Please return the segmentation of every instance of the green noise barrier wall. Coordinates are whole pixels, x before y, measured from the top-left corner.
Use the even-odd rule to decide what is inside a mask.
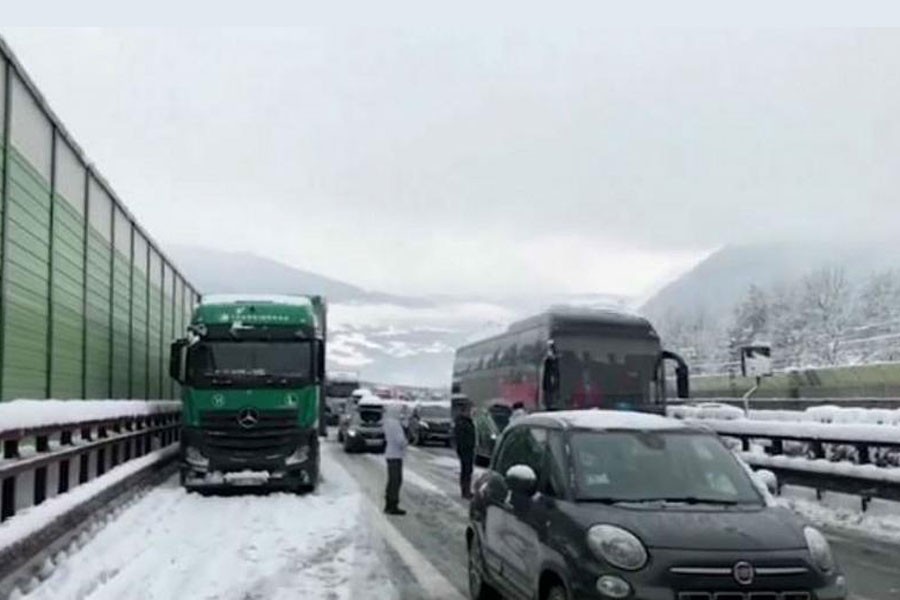
[[[60,124],[4,42],[0,38],[0,400],[54,398],[174,398],[180,392],[168,376],[168,343],[185,332],[191,309],[200,297],[138,224]]]

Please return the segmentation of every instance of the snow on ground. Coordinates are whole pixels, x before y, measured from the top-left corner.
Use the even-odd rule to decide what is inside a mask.
[[[0,403],[0,431],[73,423],[84,421],[148,415],[180,409],[181,403],[177,401],[93,400],[15,400]]]
[[[5,549],[35,532],[78,505],[89,501],[104,490],[163,458],[176,452],[177,448],[172,447],[156,451],[142,457],[131,460],[100,476],[86,483],[79,485],[67,493],[48,499],[44,503],[20,511],[13,517],[0,525],[0,550]]]
[[[225,600],[317,598],[339,600],[361,597],[385,600],[398,597],[379,555],[383,554],[380,542],[369,526],[369,505],[351,477],[326,453],[323,457],[323,472],[328,477],[314,494],[303,496],[285,493],[206,497],[185,492],[173,478],[150,492],[103,529],[78,552],[60,561],[52,575],[26,597],[37,600],[52,599],[95,600],[196,598]]]
[[[865,513],[861,511],[860,500],[858,496],[824,492],[821,500],[817,500],[814,490],[792,486],[785,486],[777,502],[790,508],[815,524],[825,528],[850,530],[868,536],[894,543],[900,543],[900,503],[885,500],[873,499]]]

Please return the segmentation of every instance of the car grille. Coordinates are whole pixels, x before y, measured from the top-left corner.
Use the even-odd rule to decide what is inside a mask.
[[[206,411],[201,413],[200,423],[205,446],[212,451],[218,451],[239,458],[275,458],[288,455],[295,450],[299,431],[296,412],[288,410],[257,410],[257,422],[249,427],[244,427],[239,423],[240,411]]]
[[[435,433],[449,433],[450,429],[450,423],[428,423],[428,431]]]
[[[811,596],[809,592],[805,591],[697,591],[684,591],[678,593],[678,600],[810,600]]]

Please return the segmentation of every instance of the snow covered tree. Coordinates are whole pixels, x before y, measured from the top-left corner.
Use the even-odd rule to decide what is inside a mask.
[[[800,311],[802,318],[802,337],[800,341],[803,351],[803,358],[815,364],[833,365],[838,363],[841,338],[850,323],[851,311],[851,287],[842,268],[827,267],[815,271],[804,277],[801,284]]]
[[[749,287],[744,298],[737,306],[734,311],[734,320],[729,332],[730,341],[733,351],[737,351],[740,347],[749,344],[769,335],[769,308],[767,295],[760,287],[754,284]]]

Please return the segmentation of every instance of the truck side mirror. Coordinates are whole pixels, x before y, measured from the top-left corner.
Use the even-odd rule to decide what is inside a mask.
[[[169,376],[180,384],[184,384],[185,376],[184,370],[186,350],[188,345],[188,340],[184,338],[175,340],[170,346]]]
[[[324,383],[326,374],[325,371],[326,362],[325,349],[325,342],[322,340],[316,340],[316,359],[315,363],[316,367],[316,380]]]

